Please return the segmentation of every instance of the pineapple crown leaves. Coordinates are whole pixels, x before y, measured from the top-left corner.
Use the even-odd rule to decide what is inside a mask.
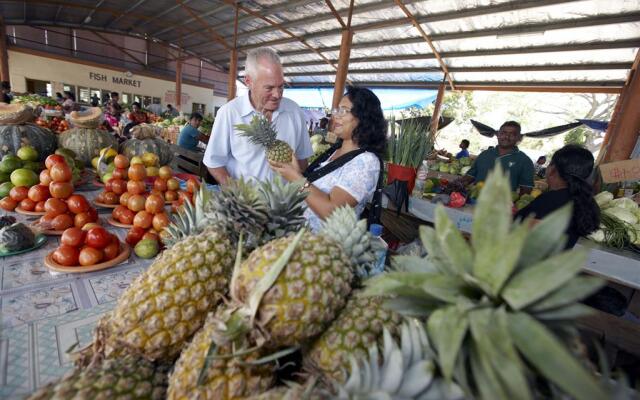
[[[350,206],[344,206],[335,209],[329,217],[323,222],[319,234],[324,236],[338,243],[342,247],[346,254],[350,259],[356,273],[359,278],[363,279],[370,276],[374,265],[377,259],[376,252],[383,249],[381,243],[372,235],[367,231],[367,221],[363,219],[358,221],[355,211]]]
[[[520,388],[534,372],[527,365],[532,364],[537,372],[577,399],[588,399],[603,392],[545,325],[553,323],[556,327],[586,313],[588,308],[576,302],[597,290],[602,284],[598,278],[577,275],[586,258],[583,251],[563,251],[565,240],[563,232],[571,216],[571,207],[560,208],[530,229],[530,220],[513,224],[509,211],[511,207],[508,181],[499,168],[487,180],[474,214],[472,244],[468,244],[440,206],[436,211],[435,228],[421,227],[420,237],[428,253],[427,257],[405,257],[393,260],[395,271],[371,278],[366,283],[368,295],[395,295],[386,305],[404,314],[428,318],[427,327],[438,354],[438,362],[445,378],[451,379],[461,358],[468,360],[480,398],[532,398]],[[526,334],[523,325],[536,332],[536,336]],[[497,367],[494,360],[499,360],[510,368]],[[537,346],[538,354],[530,349]],[[520,360],[522,355],[529,363]]]
[[[256,113],[252,118],[249,124],[238,124],[234,127],[239,131],[238,133],[243,136],[248,138],[251,143],[262,146],[266,148],[270,147],[276,140],[277,132],[274,128],[274,125],[264,116]]]
[[[199,189],[195,194],[193,204],[188,201],[184,202],[182,206],[172,216],[172,222],[164,229],[168,235],[163,239],[166,246],[170,247],[178,241],[192,234],[199,233],[207,224],[204,211],[206,206],[212,198],[212,192],[206,189],[206,185],[202,182]]]
[[[289,233],[298,231],[302,228],[306,226],[307,222],[304,213],[305,208],[304,201],[308,193],[299,191],[302,186],[302,182],[287,183],[279,177],[275,177],[272,182],[262,182],[258,188],[259,192],[269,209],[268,219],[266,223],[264,234],[264,241],[266,242],[276,238],[285,236]]]
[[[334,388],[338,395],[332,398],[341,399],[381,398],[396,399],[422,399],[435,398],[444,400],[463,399],[465,393],[454,383],[448,383],[435,375],[435,369],[434,356],[430,348],[426,333],[418,321],[412,319],[404,322],[401,328],[401,335],[400,346],[396,342],[386,328],[383,333],[383,341],[382,358],[379,353],[378,346],[374,345],[369,348],[369,356],[367,360],[357,360],[351,356],[351,372],[345,384],[334,383]]]

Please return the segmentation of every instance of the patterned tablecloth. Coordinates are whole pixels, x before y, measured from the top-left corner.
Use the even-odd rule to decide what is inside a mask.
[[[44,256],[58,246],[60,236],[51,236],[43,247],[27,253],[0,259],[0,399],[20,399],[47,383],[60,377],[72,367],[66,351],[76,344],[83,346],[91,340],[92,331],[100,316],[114,307],[115,301],[135,277],[150,265],[151,261],[140,259],[133,254],[124,262],[111,268],[93,273],[71,274],[51,272],[44,266]],[[127,230],[108,226],[108,230],[118,235],[119,239],[124,240]],[[100,191],[92,190],[81,193],[92,201]],[[112,209],[98,209],[101,216],[106,218]],[[30,221],[23,216],[11,213],[22,222]]]

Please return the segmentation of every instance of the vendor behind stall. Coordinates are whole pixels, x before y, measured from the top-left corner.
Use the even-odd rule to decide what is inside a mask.
[[[456,154],[455,158],[458,159],[466,157],[469,157],[469,153],[468,148],[470,144],[469,140],[465,139],[463,139],[459,145],[460,151]]]
[[[496,134],[498,141],[498,146],[489,148],[481,153],[477,158],[465,176],[460,179],[465,185],[475,181],[484,181],[489,173],[498,161],[501,163],[503,169],[509,173],[511,187],[512,191],[517,191],[519,187],[521,193],[528,193],[533,189],[534,168],[533,163],[529,157],[518,149],[517,144],[521,141],[522,137],[520,124],[514,121],[507,121],[500,128]]]
[[[541,219],[554,211],[571,202],[573,203],[573,212],[571,221],[566,231],[568,238],[566,248],[573,248],[579,237],[586,236],[598,229],[600,221],[600,213],[599,208],[594,199],[592,186],[589,181],[594,165],[593,155],[583,147],[576,145],[567,145],[554,154],[546,173],[546,179],[549,187],[549,191],[539,196],[527,206],[518,211],[515,218],[522,218],[534,214],[536,219]]]

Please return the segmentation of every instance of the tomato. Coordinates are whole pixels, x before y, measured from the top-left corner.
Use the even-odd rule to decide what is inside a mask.
[[[50,176],[49,171],[45,169],[40,172],[39,176],[40,184],[48,186],[52,181],[52,180]]]
[[[92,228],[95,227],[99,227],[100,225],[96,223],[90,222],[81,227],[83,231],[87,231]]]
[[[74,226],[74,219],[71,215],[67,214],[62,214],[58,215],[52,220],[51,225],[52,229],[57,231],[61,231],[71,227]]]
[[[0,208],[1,208],[7,211],[14,211],[18,204],[19,203],[11,198],[12,197],[7,196],[0,200]]]
[[[141,181],[143,181],[146,177],[146,170],[143,164],[134,164],[129,167],[128,172],[128,176],[130,180]]]
[[[145,211],[140,211],[135,215],[133,223],[134,226],[146,229],[150,228],[152,224],[153,215]]]
[[[125,192],[121,194],[119,200],[120,205],[127,207],[128,199],[132,196],[129,192]]]
[[[135,213],[141,211],[145,209],[145,197],[139,194],[134,194],[129,197],[129,198],[127,202],[127,208]]]
[[[70,182],[52,182],[49,187],[50,192],[52,197],[64,199],[68,198],[72,194],[74,189],[73,186]]]
[[[153,186],[153,188],[156,190],[163,192],[167,191],[167,180],[159,177],[154,181]]]
[[[102,191],[104,192],[100,192],[95,198],[94,201],[101,203],[104,203],[104,195],[106,192]]]
[[[120,251],[120,246],[119,242],[115,241],[117,242],[112,242],[105,247],[103,251],[104,251],[104,261],[107,261],[115,258],[119,255]]]
[[[185,200],[186,201],[192,202],[192,197],[191,193],[185,191],[181,191],[179,192],[178,193],[178,199],[180,203],[181,204],[183,204]]]
[[[82,195],[78,194],[72,194],[67,200],[67,204],[69,209],[72,213],[76,214],[88,211],[90,205],[86,198]]]
[[[44,206],[44,210],[49,214],[56,216],[67,212],[68,208],[66,203],[62,200],[55,198],[50,198],[46,200]]]
[[[74,219],[74,226],[78,228],[82,228],[83,227],[88,223],[89,223],[93,222],[89,214],[85,212],[86,213],[83,213],[75,214]]]
[[[39,224],[43,225],[44,228],[49,229],[51,228],[51,224],[53,220],[57,215],[56,215],[49,213],[45,213],[39,220]]]
[[[165,181],[173,177],[173,172],[169,166],[164,166],[159,169],[159,177],[165,180]]]
[[[10,190],[9,195],[14,201],[18,202],[28,197],[29,188],[28,188],[24,186],[18,186],[14,187]]]
[[[113,191],[112,182],[114,178],[113,177],[109,179],[104,183],[104,192],[109,192]]]
[[[37,202],[34,209],[35,212],[44,212],[45,210],[44,205],[45,207],[45,201],[39,201],[41,202]]]
[[[28,198],[27,198],[18,203],[20,204],[19,205],[22,210],[29,211],[34,211],[36,203],[32,200]]]
[[[48,156],[45,161],[45,165],[48,170],[50,170],[55,164],[62,163],[66,164],[66,162],[65,158],[61,155],[55,154],[51,154],[53,155]]]
[[[78,227],[73,227],[66,229],[63,233],[61,237],[61,244],[75,247],[79,247],[84,244],[86,233],[85,231]]]
[[[168,190],[177,191],[179,190],[180,186],[180,185],[177,179],[173,178],[171,178],[167,180],[167,186]]]
[[[49,174],[51,178],[54,182],[70,182],[72,178],[72,171],[70,167],[65,163],[57,163],[52,166],[49,170]]]
[[[119,179],[127,180],[127,171],[126,169],[122,169],[116,168],[112,173],[112,178]]]
[[[164,201],[163,197],[156,195],[151,194],[146,200],[144,205],[144,209],[149,213],[154,214],[161,213],[164,208]]]
[[[200,185],[199,183],[196,179],[192,178],[189,178],[191,179],[188,179],[186,186],[187,191],[192,194],[199,190]]]
[[[95,227],[88,230],[85,241],[86,245],[90,246],[94,248],[101,249],[110,243],[111,237],[109,233],[102,227]]]
[[[165,200],[169,202],[172,202],[177,200],[178,198],[178,194],[177,192],[172,190],[169,190],[165,192]]]
[[[79,263],[79,252],[78,248],[63,244],[57,248],[54,252],[52,256],[53,260],[57,263],[64,266],[77,266]]]
[[[132,194],[143,194],[146,190],[146,186],[143,181],[131,180],[129,181],[128,181],[126,185],[127,191],[128,192]]]
[[[93,247],[87,246],[81,249],[79,255],[78,262],[79,260],[80,265],[85,266],[89,266],[97,264],[104,258],[104,252],[100,249],[98,249]]]
[[[142,228],[136,227],[132,227],[128,232],[125,240],[128,245],[134,246],[140,241],[145,233],[146,233],[144,229]]]
[[[148,231],[143,235],[141,240],[149,239],[154,240],[159,242],[159,235],[156,233],[152,231]]]
[[[164,192],[154,189],[149,192],[149,195],[154,195],[158,196],[164,200]]]
[[[105,192],[103,196],[103,200],[105,204],[114,205],[119,203],[119,199],[118,195],[114,192]]]
[[[44,185],[39,184],[31,187],[28,191],[28,198],[36,202],[43,201],[50,198],[49,187]]]
[[[122,212],[120,216],[119,222],[123,224],[130,225],[132,225],[135,217],[136,213],[132,211],[127,208],[127,209]]]
[[[129,167],[129,159],[124,155],[120,154],[115,157],[113,161],[115,165],[116,168],[121,169],[125,169]]]
[[[99,220],[99,218],[97,210],[93,207],[89,207],[89,208],[87,212],[91,220],[91,222],[98,222]]]
[[[112,214],[112,216],[113,220],[118,221],[120,220],[120,217],[123,211],[128,209],[126,207],[122,205],[118,205],[117,207],[113,209]]]
[[[127,191],[127,182],[121,179],[113,179],[112,177],[112,188],[113,192],[119,195]]]

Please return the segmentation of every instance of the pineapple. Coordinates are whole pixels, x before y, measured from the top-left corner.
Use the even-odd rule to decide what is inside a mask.
[[[348,301],[345,307],[338,317],[334,320],[326,331],[314,342],[304,358],[307,369],[311,371],[318,371],[328,377],[341,382],[345,381],[351,355],[361,359],[366,357],[367,349],[381,340],[383,329],[389,330],[392,334],[396,334],[401,323],[400,313],[382,308],[383,298],[379,297],[368,297],[362,296],[358,293],[354,293]]]
[[[293,156],[293,152],[290,146],[285,142],[277,139],[277,133],[269,120],[264,116],[255,114],[249,124],[239,124],[234,127],[239,130],[239,134],[248,138],[251,143],[264,147],[265,149],[268,161],[283,163],[288,163],[292,161]]]
[[[275,378],[274,366],[269,364],[253,365],[247,363],[258,358],[261,351],[257,350],[241,357],[235,357],[226,359],[222,358],[207,360],[212,340],[216,335],[215,320],[212,313],[207,320],[203,328],[198,331],[189,345],[184,349],[175,365],[169,380],[168,400],[187,399],[218,399],[222,400],[239,399],[247,396],[266,391],[274,384]],[[219,342],[221,346],[216,346],[216,355],[227,355],[232,353],[235,347],[230,343]]]
[[[123,352],[138,354],[150,360],[161,360],[172,361],[177,357],[187,341],[203,324],[207,313],[214,308],[226,292],[233,265],[232,245],[222,232],[214,226],[197,235],[185,239],[162,253],[145,272],[136,279],[120,298],[115,308],[107,319],[101,321],[95,334],[93,348],[97,363],[103,357],[110,357],[113,351],[120,356]]]
[[[243,263],[235,268],[231,288],[232,298],[244,306],[239,309],[251,321],[255,320],[272,347],[297,346],[320,334],[343,307],[353,282],[355,265],[362,261],[374,260],[375,256],[371,236],[367,231],[365,220],[358,221],[353,210],[348,206],[336,210],[328,219],[319,234],[315,235],[303,230],[296,235],[274,240],[253,251]]]
[[[158,366],[143,359],[128,356],[119,359],[107,360],[99,366],[94,366],[81,371],[76,369],[58,381],[47,385],[32,395],[28,400],[45,400],[52,399],[79,400],[83,399],[108,400],[154,399],[161,400],[165,398],[167,387],[167,377],[168,367]]]
[[[608,398],[601,388],[553,332],[571,333],[574,325],[572,320],[590,310],[576,302],[597,290],[602,284],[598,278],[577,275],[587,259],[583,250],[562,251],[566,240],[563,233],[571,215],[570,206],[557,210],[532,228],[529,220],[519,223],[512,223],[509,182],[499,167],[489,178],[480,196],[474,215],[472,240],[470,246],[449,219],[443,207],[436,208],[435,229],[422,226],[419,234],[428,253],[427,257],[395,257],[393,264],[397,270],[367,280],[366,294],[396,296],[385,304],[405,315],[427,318],[427,331],[434,344],[440,369],[445,378],[468,383],[469,395],[481,399],[531,399],[540,396],[533,382],[545,382],[558,388],[576,400]]]

